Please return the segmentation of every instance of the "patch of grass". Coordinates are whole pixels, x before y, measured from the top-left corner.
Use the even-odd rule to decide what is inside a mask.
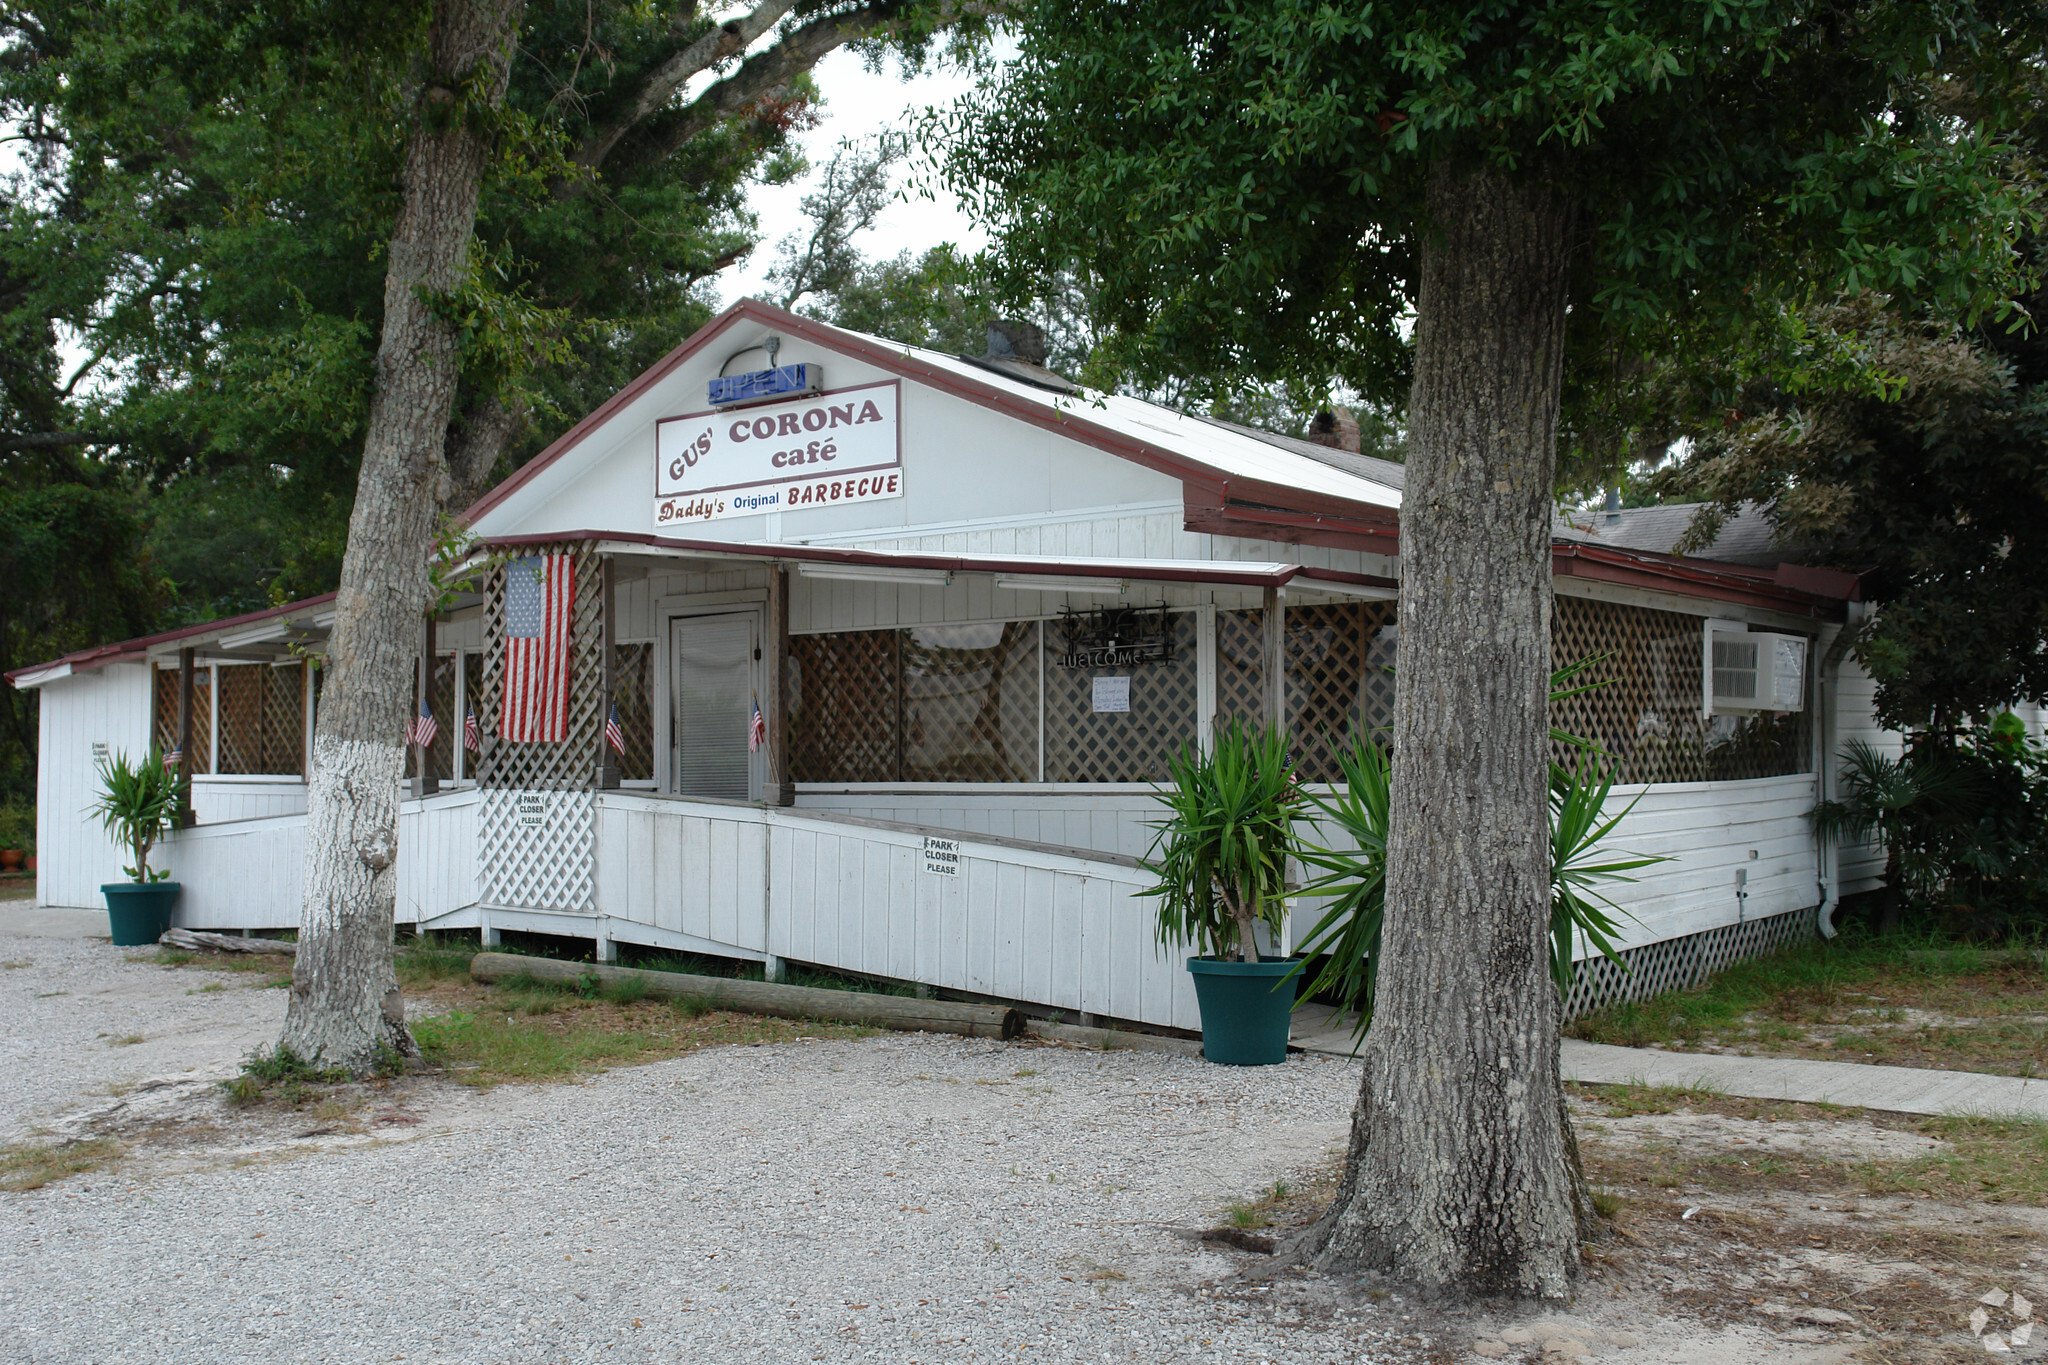
[[[27,968],[33,965],[32,960],[15,960],[11,961],[0,962],[0,969],[10,970]]]
[[[1928,937],[1845,932],[1838,940],[1801,943],[1772,956],[1737,964],[1700,986],[1640,1001],[1618,1003],[1570,1022],[1566,1032],[1585,1040],[1639,1047],[1731,1047],[1771,1054],[1842,1058],[1900,1065],[2026,1075],[2037,1074],[2048,1051],[2048,971],[2034,953],[1984,949]],[[1909,1009],[1962,1017],[1957,1024],[1907,1025]]]
[[[185,993],[189,995],[225,992],[227,988],[223,983],[215,982],[195,989],[188,989]]]
[[[464,980],[468,978],[471,960],[479,950],[477,945],[443,941],[431,938],[416,938],[400,948],[394,962],[400,984],[405,987],[414,988],[448,980]]]
[[[109,1040],[109,1047],[117,1047],[138,1045],[146,1041],[145,1035],[138,1033],[114,1037]]]
[[[1719,1098],[1719,1093],[1710,1089],[1630,1083],[1621,1085],[1588,1087],[1586,1092],[1597,1102],[1604,1105],[1607,1118],[1620,1118],[1642,1115],[1669,1114],[1681,1107],[1693,1106],[1701,1101]]]
[[[1602,1218],[1611,1220],[1617,1217],[1626,1206],[1626,1201],[1619,1195],[1610,1191],[1596,1189],[1592,1191],[1592,1200],[1595,1210]]]
[[[268,1098],[296,1107],[324,1093],[320,1088],[345,1083],[354,1079],[346,1069],[324,1067],[300,1057],[291,1049],[281,1045],[268,1052],[254,1050],[245,1056],[242,1072],[236,1077],[220,1082],[232,1105],[246,1106]]]
[[[621,1004],[599,998],[586,1000],[566,988],[549,996],[536,994],[548,1007],[532,1011],[505,1008],[506,996],[521,1002],[522,992],[499,990],[478,1004],[414,1022],[413,1033],[430,1063],[456,1071],[458,1079],[481,1088],[507,1082],[561,1079],[619,1065],[649,1062],[709,1046],[792,1041],[799,1037],[868,1037],[874,1030],[706,1010],[700,1001],[639,1000]]]
[[[1239,1229],[1250,1230],[1264,1227],[1270,1224],[1271,1218],[1262,1204],[1239,1201],[1234,1201],[1225,1208],[1225,1220],[1231,1226]]]
[[[186,950],[171,948],[161,948],[152,956],[134,956],[129,961],[150,962],[167,967],[178,967],[186,965],[196,960],[198,955]]]
[[[2028,1115],[1975,1115],[1927,1118],[1915,1125],[1919,1130],[1950,1143],[1952,1149],[1907,1162],[1868,1163],[1857,1170],[1866,1188],[1873,1193],[1919,1193],[1947,1199],[2048,1206],[2048,1121]]]
[[[597,992],[599,998],[616,1005],[628,1005],[648,997],[651,985],[643,978],[629,977],[604,983]]]
[[[15,1143],[0,1146],[0,1190],[19,1192],[35,1189],[68,1176],[101,1168],[118,1158],[122,1151],[122,1144],[112,1138],[95,1138],[53,1144]]]

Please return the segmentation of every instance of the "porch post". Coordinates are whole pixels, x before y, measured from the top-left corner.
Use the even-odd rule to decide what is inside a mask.
[[[1285,589],[1279,587],[1267,587],[1264,592],[1262,627],[1262,662],[1264,685],[1264,721],[1269,726],[1277,728],[1286,723],[1286,709],[1284,631]]]
[[[598,790],[616,790],[620,783],[619,756],[603,733],[602,725],[609,722],[616,696],[616,598],[615,557],[607,554],[600,557],[602,581],[601,620],[600,706],[601,722],[594,786]]]
[[[422,618],[417,663],[418,695],[421,700],[430,702],[436,639],[435,621],[430,612]],[[412,796],[419,798],[438,792],[438,778],[432,774],[430,747],[415,743],[416,774],[412,783]],[[437,726],[449,723],[450,718],[436,717]]]
[[[767,729],[767,781],[762,794],[766,805],[791,806],[794,802],[794,787],[789,775],[788,745],[789,577],[786,565],[770,564],[768,578],[768,645],[766,661],[766,697],[763,704]]]
[[[179,682],[176,745],[181,757],[178,772],[178,827],[189,828],[197,822],[192,808],[190,774],[195,758],[193,746],[196,658],[196,649],[187,647],[181,649],[179,655]]]

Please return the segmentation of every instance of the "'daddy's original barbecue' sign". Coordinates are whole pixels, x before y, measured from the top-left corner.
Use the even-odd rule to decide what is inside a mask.
[[[693,523],[786,510],[896,498],[903,495],[899,424],[899,384],[888,381],[777,402],[663,419],[657,423],[654,530],[669,531]]]

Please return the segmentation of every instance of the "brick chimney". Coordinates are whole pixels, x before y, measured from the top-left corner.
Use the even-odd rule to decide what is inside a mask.
[[[1317,413],[1310,426],[1307,439],[1318,444],[1355,453],[1361,453],[1361,432],[1359,424],[1349,408],[1334,406]]]

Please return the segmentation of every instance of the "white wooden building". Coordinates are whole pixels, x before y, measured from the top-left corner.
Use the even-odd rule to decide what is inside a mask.
[[[1194,998],[1178,957],[1155,948],[1139,870],[1167,754],[1231,716],[1288,720],[1311,781],[1335,775],[1324,737],[1390,719],[1401,466],[1072,387],[1019,357],[968,359],[907,349],[745,301],[712,322],[469,510],[487,572],[479,595],[431,625],[424,683],[440,728],[399,829],[399,922],[423,927],[540,932],[724,956],[810,963],[1115,1020],[1191,1028]],[[1880,858],[1818,843],[1808,818],[1846,737],[1872,737],[1869,683],[1839,647],[1854,579],[1775,561],[1762,541],[1724,559],[1680,558],[1632,543],[1656,529],[1627,513],[1557,528],[1554,657],[1600,656],[1611,685],[1559,707],[1560,724],[1598,739],[1622,764],[1616,800],[1638,800],[1615,846],[1671,858],[1622,890],[1634,978],[1588,968],[1578,993],[1658,989],[1807,932],[1838,897],[1877,885]],[[330,602],[319,600],[81,653],[10,676],[42,691],[38,900],[97,907],[122,858],[86,817],[97,752],[172,745],[185,709],[196,825],[173,834],[162,856],[184,887],[180,924],[248,929],[296,925],[305,827],[303,781]],[[496,736],[505,647],[504,560],[566,553],[576,567],[568,739],[515,745]],[[1702,706],[1719,640],[1724,694]],[[626,749],[614,755],[602,730],[615,706]],[[480,753],[461,744],[465,713],[479,720]],[[749,747],[756,705],[768,739]]]

